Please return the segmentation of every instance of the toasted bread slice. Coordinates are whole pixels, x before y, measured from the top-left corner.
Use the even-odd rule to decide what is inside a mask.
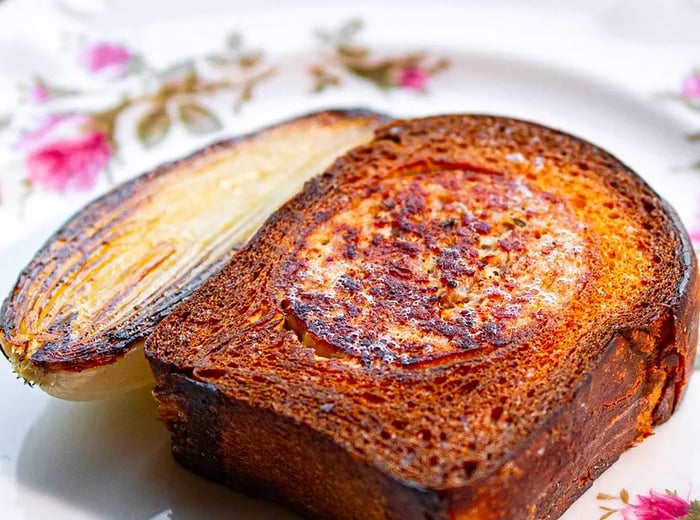
[[[160,412],[171,433],[174,457],[192,470],[257,496],[281,502],[309,517],[348,519],[556,519],[626,448],[650,434],[654,425],[666,420],[677,406],[690,372],[697,337],[698,287],[696,259],[676,214],[635,174],[609,154],[577,138],[535,124],[497,117],[457,115],[395,122],[379,130],[373,141],[348,153],[272,216],[233,261],[158,326],[145,348],[155,375]]]
[[[52,395],[68,399],[97,399],[153,382],[143,354],[143,340],[172,309],[229,261],[232,255],[273,211],[298,191],[307,179],[321,172],[341,153],[372,138],[374,129],[385,117],[365,111],[326,111],[292,120],[251,135],[215,144],[187,158],[159,168],[117,188],[77,213],[46,243],[22,273],[1,312],[0,345],[22,378],[37,384]]]

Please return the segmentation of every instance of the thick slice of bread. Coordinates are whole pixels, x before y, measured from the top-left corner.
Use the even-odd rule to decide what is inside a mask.
[[[365,111],[325,111],[290,120],[251,135],[218,143],[180,161],[168,164],[122,185],[78,212],[46,243],[22,273],[0,312],[0,345],[20,376],[52,394],[67,399],[98,399],[153,382],[143,354],[143,342],[159,321],[214,273],[220,269],[275,209],[296,193],[307,179],[322,172],[336,157],[348,149],[371,140],[375,126],[387,118]]]
[[[693,362],[698,326],[698,284],[696,259],[677,216],[641,179],[611,155],[579,139],[535,124],[497,117],[457,115],[396,122],[380,129],[373,141],[346,154],[269,219],[233,261],[163,322],[147,342],[146,352],[155,375],[160,412],[172,434],[173,454],[186,467],[251,494],[284,503],[310,517],[349,519],[555,519],[624,451],[669,417],[678,404]]]

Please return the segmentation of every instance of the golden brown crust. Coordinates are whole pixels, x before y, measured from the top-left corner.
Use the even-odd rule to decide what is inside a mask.
[[[322,171],[342,151],[371,139],[375,127],[387,118],[365,111],[323,111],[287,121],[253,134],[217,143],[181,160],[160,167],[118,187],[78,212],[50,238],[20,275],[16,285],[0,311],[0,345],[22,377],[44,386],[55,373],[80,372],[115,363],[143,341],[160,321],[215,272],[219,271],[269,214],[299,189],[304,180]],[[297,149],[310,139],[315,141],[301,158]],[[61,390],[47,387],[48,391],[60,394]]]
[[[644,182],[612,156],[579,139],[531,123],[488,116],[441,116],[393,123],[381,129],[372,143],[349,152],[272,217],[234,261],[161,324],[147,345],[166,422],[173,432],[174,453],[185,463],[217,479],[267,488],[275,498],[313,515],[343,518],[401,518],[394,508],[397,497],[425,504],[414,513],[434,518],[555,518],[630,444],[650,433],[652,425],[667,419],[677,405],[687,377],[697,337],[698,289],[696,259],[677,217]],[[338,457],[317,461],[331,475],[333,461],[364,478],[365,471],[404,489],[397,493],[363,489],[369,504],[383,503],[385,508],[357,513],[341,503],[327,510],[313,485],[287,489],[283,474],[254,465],[234,447],[245,440],[236,425],[247,420],[258,429],[262,445],[254,456],[272,456],[293,474],[306,474],[301,460],[318,458],[319,443],[327,443]],[[194,398],[193,391],[216,392],[219,421],[205,432],[183,426],[206,412]],[[273,447],[289,436],[306,441],[302,457],[290,457]],[[200,467],[198,451],[216,451],[222,465]],[[328,493],[341,494],[345,488],[337,482]]]

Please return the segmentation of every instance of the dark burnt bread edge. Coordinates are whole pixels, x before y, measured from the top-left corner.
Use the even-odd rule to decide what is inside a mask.
[[[341,518],[369,519],[384,518],[407,520],[446,520],[447,494],[424,489],[414,483],[397,480],[370,464],[354,457],[342,446],[336,443],[328,436],[306,425],[267,409],[252,407],[247,403],[230,400],[214,384],[196,380],[187,374],[171,373],[160,361],[150,360],[157,384],[153,394],[159,402],[159,411],[174,440],[174,430],[182,430],[177,437],[185,442],[171,445],[174,458],[183,466],[210,480],[240,490],[255,498],[288,505],[297,512],[303,512],[305,518],[321,519],[340,518],[333,513],[339,506],[349,513]],[[235,417],[238,424],[236,463],[247,469],[267,464],[277,468],[285,467],[290,487],[304,488],[308,496],[308,488],[329,479],[334,483],[330,493],[322,490],[310,493],[316,504],[298,496],[295,502],[264,481],[245,474],[237,478],[223,467],[222,462],[225,458],[221,435],[224,425]],[[187,420],[172,419],[166,408],[176,415],[184,411]],[[317,470],[333,468],[332,476]],[[220,435],[215,440],[210,437],[215,433]],[[264,423],[264,430],[255,427]],[[164,406],[163,400],[171,402]]]
[[[698,324],[686,318],[697,316],[699,296],[697,262],[687,234],[676,212],[640,177],[616,157],[581,138],[531,122],[478,114],[505,122],[526,123],[580,142],[613,161],[626,175],[630,175],[653,196],[653,208],[665,213],[671,223],[665,227],[676,235],[676,250],[682,271],[675,295],[662,305],[664,311],[649,330],[624,329],[611,331],[603,344],[599,369],[582,379],[571,400],[552,412],[546,421],[517,447],[504,465],[489,474],[458,489],[430,490],[410,482],[401,482],[363,461],[352,460],[356,466],[369,468],[401,488],[401,503],[423,504],[423,509],[401,510],[399,516],[388,514],[388,518],[432,518],[451,518],[461,510],[480,511],[482,519],[556,518],[565,511],[620,454],[647,433],[637,431],[637,418],[642,413],[650,414],[655,425],[667,420],[679,402],[694,359]],[[172,367],[148,357],[158,381],[157,394],[169,393],[162,385],[170,386],[176,379],[190,390],[213,392],[223,404],[268,414],[267,421],[294,421],[267,410],[261,410],[220,395],[220,391],[216,386],[199,381],[183,371],[171,373]],[[233,484],[217,466],[201,466],[196,448],[205,447],[221,454],[214,445],[202,437],[190,453],[185,446],[173,445],[174,455],[182,464],[215,480]],[[618,389],[605,378],[608,370],[617,370],[621,366],[628,368],[625,374],[629,382],[634,380],[638,370],[650,376],[635,389],[633,384],[618,396],[605,393]],[[257,487],[254,483],[237,481],[234,485],[256,496],[284,502],[317,518],[323,518],[307,506],[290,502],[283,496],[271,495],[269,489]],[[295,422],[295,430],[301,438],[329,439],[307,425]],[[640,404],[655,385],[662,389],[659,399],[640,411]],[[608,414],[594,419],[580,411],[582,401]],[[541,448],[569,457],[566,468],[560,468],[557,456],[540,457]],[[609,426],[611,417],[618,417],[621,411],[628,415],[614,423],[615,432]],[[569,443],[573,440],[581,455],[573,458]],[[391,139],[385,128],[378,131],[377,139]],[[314,188],[318,177],[307,183],[305,190]],[[552,441],[553,432],[565,432],[556,441]],[[282,218],[278,210],[267,222]],[[195,440],[200,433],[196,427],[190,433]],[[663,332],[659,341],[650,333]],[[335,450],[345,451],[331,440]],[[607,444],[603,441],[606,436],[615,442]],[[222,432],[219,417],[216,432]],[[291,211],[287,203],[281,212]],[[547,487],[543,490],[539,482],[547,482]],[[196,413],[197,398],[187,404],[194,404]],[[548,467],[541,460],[553,462]],[[647,357],[645,350],[656,355]]]
[[[677,367],[685,370],[673,370],[676,374],[673,397],[673,405],[667,414],[659,414],[657,425],[667,420],[680,403],[689,378],[692,374],[697,353],[699,324],[697,319],[690,322],[691,330],[679,330],[679,326],[687,322],[683,316],[698,316],[700,312],[700,274],[698,270],[698,262],[693,245],[683,223],[675,209],[664,199],[659,196],[664,209],[670,217],[674,227],[678,232],[680,240],[677,251],[678,257],[681,261],[683,277],[679,285],[678,293],[672,302],[673,331],[676,341],[681,341],[684,336],[688,336],[687,343],[687,350],[683,354]]]
[[[301,114],[234,137],[222,139],[195,151],[188,155],[162,164],[120,184],[85,205],[70,216],[60,226],[40,247],[29,262],[18,275],[9,293],[0,306],[0,328],[6,335],[11,322],[10,313],[10,302],[20,280],[30,275],[35,268],[36,262],[42,255],[56,240],[74,235],[93,214],[106,208],[113,208],[126,199],[142,184],[166,174],[174,169],[213,153],[233,146],[281,126],[323,115],[347,117],[377,117],[380,122],[390,122],[393,118],[389,115],[358,107],[356,108],[327,108]],[[111,363],[114,359],[124,355],[132,345],[147,338],[162,319],[170,314],[191,291],[226,265],[229,260],[224,260],[190,281],[186,286],[165,299],[153,313],[143,317],[139,320],[127,323],[123,330],[105,330],[105,336],[94,343],[96,351],[85,357],[74,357],[69,360],[57,363],[48,353],[53,349],[58,349],[63,346],[59,343],[46,345],[31,357],[32,363],[40,367],[50,365],[64,370],[77,371]],[[8,361],[10,356],[0,347],[0,351]]]

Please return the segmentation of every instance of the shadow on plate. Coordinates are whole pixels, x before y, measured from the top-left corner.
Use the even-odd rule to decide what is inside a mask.
[[[55,400],[50,403],[25,437],[17,465],[17,482],[30,490],[55,497],[61,502],[104,519],[141,519],[204,520],[231,517],[253,520],[273,519],[292,520],[296,517],[270,504],[256,501],[207,481],[185,470],[174,461],[170,453],[168,434],[158,418],[155,404],[148,391],[142,390],[103,402],[74,403]],[[28,518],[39,518],[44,508],[33,512],[32,500],[24,500],[18,495]]]

